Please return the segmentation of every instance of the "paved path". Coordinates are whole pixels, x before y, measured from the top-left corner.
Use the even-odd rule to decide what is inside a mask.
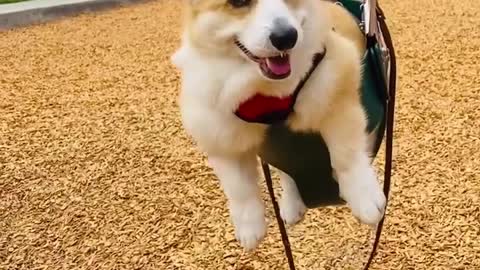
[[[0,29],[6,29],[51,21],[60,18],[68,16],[76,15],[83,12],[89,12],[96,11],[128,4],[140,2],[139,0],[33,0],[31,1],[27,1],[0,5]]]
[[[269,206],[271,228],[265,241],[255,254],[243,254],[234,239],[223,195],[216,180],[202,156],[183,132],[176,103],[179,85],[178,75],[169,63],[169,56],[178,44],[180,0],[162,0],[96,14],[83,15],[67,20],[0,33],[0,269],[286,269],[282,244]],[[399,56],[399,77],[395,176],[386,229],[374,269],[410,269],[421,270],[444,269],[480,269],[480,110],[480,30],[480,0],[451,1],[383,0]],[[299,269],[359,269],[370,247],[371,233],[363,226],[359,226],[346,208],[312,210],[301,224],[289,230]]]

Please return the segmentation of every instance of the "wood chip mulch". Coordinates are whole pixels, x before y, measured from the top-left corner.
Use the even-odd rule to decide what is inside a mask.
[[[234,238],[223,194],[204,157],[182,130],[177,104],[180,77],[169,62],[170,55],[179,43],[180,0],[161,0],[96,14],[89,14],[41,25],[0,32],[0,269],[261,269],[288,269],[270,203],[268,236],[255,253],[243,253]],[[393,269],[480,269],[480,0],[381,0],[397,48],[399,77],[395,140],[394,182],[385,230],[377,259],[372,269],[386,270]],[[360,269],[370,249],[373,232],[352,218],[347,208],[312,209],[301,224],[288,229],[298,269]],[[383,157],[381,152],[377,164],[381,168]]]

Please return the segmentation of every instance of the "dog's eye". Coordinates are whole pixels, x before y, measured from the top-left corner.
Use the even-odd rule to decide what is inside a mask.
[[[250,0],[228,0],[228,3],[233,6],[233,7],[238,8],[246,7],[250,5],[252,1]]]

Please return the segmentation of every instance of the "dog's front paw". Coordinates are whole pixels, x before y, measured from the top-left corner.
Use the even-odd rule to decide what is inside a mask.
[[[307,208],[301,198],[287,195],[284,194],[280,200],[279,203],[281,216],[285,223],[289,225],[295,224],[302,220],[306,212]]]
[[[386,203],[386,198],[378,181],[373,170],[368,170],[368,172],[362,177],[357,176],[349,181],[345,184],[340,186],[341,197],[346,201],[351,210],[353,215],[363,223],[372,226],[376,226],[380,221],[384,215]]]
[[[235,235],[241,246],[248,251],[255,249],[265,236],[266,232],[266,223],[264,213],[264,206],[259,202],[253,202],[251,203],[247,203],[243,205],[237,205],[232,213],[233,220],[235,228]]]

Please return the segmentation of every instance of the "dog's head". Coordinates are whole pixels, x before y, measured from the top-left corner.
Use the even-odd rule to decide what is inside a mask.
[[[271,80],[280,80],[289,77],[292,69],[291,63],[296,51],[301,50],[304,39],[311,27],[306,23],[312,0],[187,0],[189,4],[189,15],[187,25],[188,37],[197,47],[206,48],[210,51],[232,55],[236,57],[243,57],[257,67],[263,76]],[[320,18],[314,18],[317,22]]]

